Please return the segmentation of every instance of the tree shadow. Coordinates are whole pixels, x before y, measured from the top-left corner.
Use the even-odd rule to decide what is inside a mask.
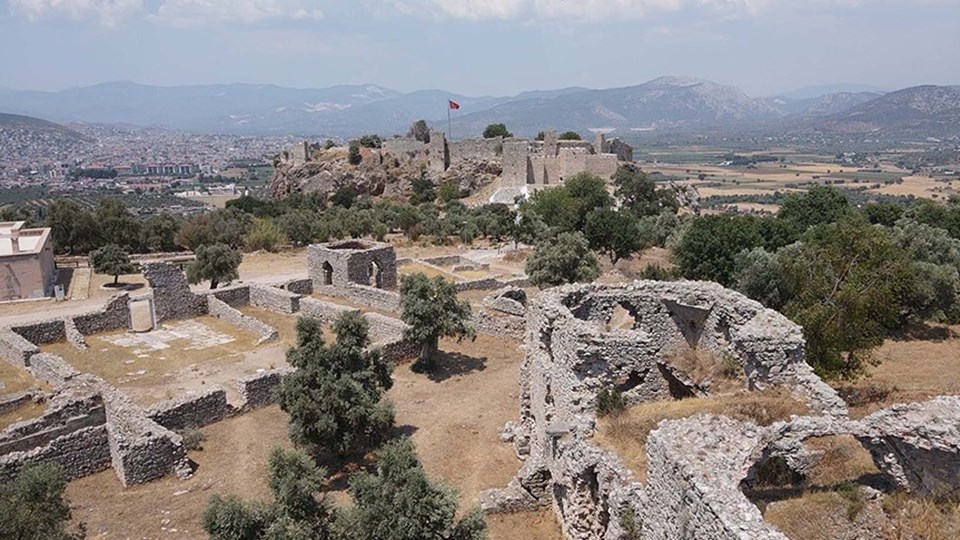
[[[346,491],[349,487],[349,480],[358,473],[371,472],[375,469],[377,461],[376,454],[378,449],[388,442],[398,438],[411,436],[420,428],[407,424],[394,426],[378,447],[364,452],[359,452],[346,456],[337,456],[322,454],[313,456],[317,464],[327,470],[327,481],[325,491]]]
[[[960,335],[950,327],[943,325],[932,325],[924,323],[918,323],[909,325],[901,331],[892,336],[892,339],[899,341],[928,341],[939,342],[958,337]]]
[[[466,374],[477,371],[482,371],[486,369],[487,357],[476,358],[457,352],[452,352],[438,351],[432,361],[430,367],[423,367],[419,366],[415,363],[411,369],[416,372],[420,372],[425,373],[430,380],[434,382],[443,382],[453,377]]]
[[[129,282],[125,282],[121,281],[117,283],[112,283],[112,282],[101,285],[101,288],[106,290],[121,291],[135,291],[141,289],[145,287],[145,283]]]

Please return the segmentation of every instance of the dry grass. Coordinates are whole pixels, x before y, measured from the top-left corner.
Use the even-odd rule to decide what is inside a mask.
[[[402,275],[409,275],[419,273],[423,274],[431,278],[439,276],[451,281],[457,281],[456,275],[436,268],[413,262],[398,266],[398,272]]]
[[[17,367],[4,361],[0,360],[0,391],[0,395],[12,394],[21,392],[31,388],[40,388],[49,391],[51,386],[33,377],[31,373],[23,369]]]
[[[735,391],[744,387],[742,380],[744,374],[740,361],[729,355],[720,355],[704,349],[695,349],[686,348],[665,354],[665,360],[682,372],[695,384],[699,387],[707,389],[714,394]]]
[[[0,414],[0,430],[3,430],[15,423],[36,418],[44,414],[47,407],[45,403],[37,403],[32,401],[4,414]]]
[[[114,344],[111,339],[136,335],[119,332],[87,337],[89,349],[81,351],[66,343],[44,346],[41,350],[59,355],[80,371],[97,375],[127,392],[138,403],[145,406],[181,395],[189,391],[201,391],[209,385],[218,384],[224,386],[228,393],[228,399],[233,397],[234,381],[259,370],[285,366],[285,344],[272,344],[256,345],[257,336],[240,330],[229,324],[214,317],[205,316],[187,321],[220,335],[232,338],[231,342],[201,346],[189,339],[174,339],[167,342],[168,348],[153,350],[145,346],[122,346]],[[179,325],[182,321],[169,324]]]
[[[601,445],[612,449],[624,460],[640,481],[645,481],[647,460],[645,446],[648,435],[660,421],[684,418],[700,413],[709,413],[728,416],[740,420],[749,420],[761,425],[769,425],[777,421],[788,419],[792,415],[801,415],[809,412],[808,407],[794,399],[781,389],[772,389],[766,391],[734,394],[715,397],[687,399],[646,403],[630,408],[623,414],[599,420],[599,429],[594,439]]]
[[[812,450],[823,452],[822,458],[812,469],[807,479],[810,484],[822,486],[829,486],[847,482],[853,482],[867,475],[880,473],[868,452],[853,436],[831,436],[811,439],[807,441],[807,447]]]
[[[960,394],[960,326],[930,328],[920,339],[904,340],[888,340],[875,351],[874,358],[879,362],[870,368],[867,377],[849,384],[838,385],[845,398],[853,398],[850,404],[851,417],[859,418],[895,403],[922,401],[940,395]]]
[[[506,514],[498,514],[486,516],[490,540],[562,540],[561,530],[552,512],[548,509],[535,512],[529,512]]]
[[[894,522],[899,530],[911,533],[917,538],[928,540],[954,540],[960,537],[960,507],[955,504],[940,504],[928,499],[899,493],[885,498],[883,504],[884,511]]]

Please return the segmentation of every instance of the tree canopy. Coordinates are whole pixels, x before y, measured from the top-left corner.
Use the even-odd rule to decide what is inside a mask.
[[[71,513],[69,505],[63,498],[67,484],[58,465],[50,463],[35,465],[26,465],[13,480],[0,485],[0,538],[13,539],[76,540],[84,537],[83,530],[72,532],[68,529]]]
[[[377,465],[374,473],[362,472],[350,480],[350,491],[355,505],[344,510],[338,529],[346,540],[412,540],[433,539],[456,540],[481,540],[486,538],[486,524],[479,508],[475,508],[457,519],[457,496],[453,490],[428,478],[409,439],[403,438],[388,443],[378,452]]]
[[[473,338],[475,333],[471,323],[471,309],[469,303],[458,299],[456,289],[453,284],[438,276],[431,279],[420,273],[401,276],[400,291],[401,318],[408,326],[404,333],[404,338],[421,346],[421,351],[418,361],[420,368],[430,368],[438,348],[439,337]]]
[[[394,421],[393,407],[382,399],[384,394],[392,385],[391,367],[385,363],[378,350],[365,350],[369,343],[367,321],[354,313],[347,313],[338,318],[333,327],[338,339],[331,345],[324,344],[321,324],[314,319],[300,318],[297,324],[298,345],[287,353],[288,363],[298,370],[284,378],[278,393],[281,408],[289,414],[291,439],[297,444],[321,450],[336,456],[344,456],[374,447],[388,435]]]
[[[90,260],[95,272],[100,274],[111,275],[114,277],[114,285],[118,282],[119,275],[126,274],[134,272],[136,268],[131,262],[129,253],[115,244],[109,244],[90,253]]]
[[[495,123],[487,126],[484,130],[482,136],[486,139],[499,137],[508,138],[513,137],[513,134],[509,132],[505,124],[501,123]]]
[[[599,261],[590,249],[587,239],[579,232],[562,232],[537,245],[535,251],[528,259],[526,265],[526,272],[533,284],[541,288],[569,283],[594,281],[600,274]]]
[[[242,254],[237,250],[225,244],[217,243],[216,244],[199,246],[195,252],[196,259],[187,266],[187,276],[189,283],[196,284],[206,280],[210,281],[210,289],[216,289],[220,283],[228,283],[239,278],[238,268],[242,260]]]

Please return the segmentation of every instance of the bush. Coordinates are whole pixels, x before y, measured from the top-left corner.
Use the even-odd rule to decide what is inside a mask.
[[[533,254],[526,261],[526,272],[533,284],[541,288],[569,283],[594,281],[600,274],[599,263],[595,255],[590,251],[588,242],[581,233],[563,232],[539,244]]]
[[[280,230],[272,221],[263,219],[258,219],[248,234],[245,244],[246,251],[256,251],[260,250],[270,252],[276,252],[283,240],[283,236]]]
[[[492,138],[500,137],[507,138],[513,137],[512,133],[509,132],[506,127],[504,123],[499,123],[495,124],[491,124],[486,127],[483,133],[483,138],[487,139]]]
[[[617,416],[625,411],[627,404],[622,392],[615,388],[603,388],[597,393],[596,400],[596,411],[598,417]]]
[[[348,163],[355,166],[360,165],[362,161],[362,155],[360,149],[360,143],[357,141],[351,141],[349,145],[348,156]]]
[[[183,445],[186,450],[191,451],[199,451],[204,449],[202,444],[206,439],[205,434],[199,429],[193,427],[189,427],[179,433],[183,440]]]
[[[24,467],[12,481],[0,484],[0,538],[13,539],[76,540],[84,537],[83,527],[76,533],[68,532],[67,527],[71,517],[70,507],[63,497],[67,485],[59,466],[47,463],[38,465],[30,464]]]

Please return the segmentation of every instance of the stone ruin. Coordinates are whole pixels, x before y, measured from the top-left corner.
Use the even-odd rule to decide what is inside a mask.
[[[397,290],[397,262],[395,252],[391,245],[386,243],[355,240],[342,241],[308,246],[308,274],[315,287],[340,287],[349,284],[368,286],[380,289]]]
[[[481,493],[481,506],[488,512],[510,512],[535,507],[551,506],[567,539],[629,539],[620,518],[633,515],[644,539],[783,539],[787,537],[763,520],[761,512],[741,491],[768,459],[779,458],[800,473],[818,457],[803,446],[807,439],[829,435],[854,435],[870,452],[878,466],[895,485],[911,492],[936,495],[955,494],[960,485],[960,397],[941,397],[926,403],[895,406],[857,421],[849,420],[845,403],[805,363],[802,329],[775,311],[714,283],[640,281],[625,285],[574,285],[543,291],[526,309],[525,357],[520,374],[520,420],[505,427],[503,440],[511,440],[524,465],[506,488]],[[766,427],[707,413],[661,423],[647,436],[647,481],[642,484],[616,454],[591,441],[597,429],[596,399],[600,389],[616,387],[630,404],[706,394],[669,359],[673,352],[687,348],[734,360],[743,373],[747,391],[782,386],[815,412]]]

